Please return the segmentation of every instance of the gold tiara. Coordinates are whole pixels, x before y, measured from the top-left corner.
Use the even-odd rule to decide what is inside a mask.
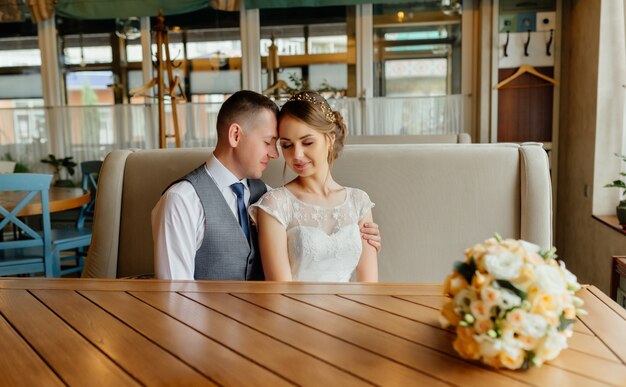
[[[301,92],[292,96],[287,102],[294,101],[305,101],[315,105],[319,106],[324,114],[327,120],[332,123],[336,123],[336,117],[334,113],[327,103],[327,102],[322,99],[318,99],[314,96],[312,96],[307,92]]]

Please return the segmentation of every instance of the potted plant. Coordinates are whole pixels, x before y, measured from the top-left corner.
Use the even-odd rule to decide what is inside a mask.
[[[0,160],[8,161],[12,161],[16,162],[13,173],[26,173],[30,172],[28,166],[21,162],[15,160],[11,154],[7,152]]]
[[[616,215],[622,228],[626,229],[626,184],[623,179],[619,179],[605,185],[605,187],[614,187],[624,189],[623,196],[622,200],[621,200],[616,208]],[[626,156],[617,154],[614,154],[618,157],[621,158],[623,162],[626,162]],[[626,173],[620,171],[620,176],[625,177]]]
[[[42,159],[41,162],[52,166],[54,170],[54,177],[55,181],[54,185],[58,187],[73,187],[74,185],[73,181],[68,177],[74,175],[77,164],[73,161],[73,157],[66,157],[61,159],[52,154],[49,154],[47,159]],[[67,178],[61,179],[62,171],[65,170],[66,172],[63,177]]]

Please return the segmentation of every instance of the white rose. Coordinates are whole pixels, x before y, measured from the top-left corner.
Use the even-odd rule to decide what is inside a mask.
[[[548,265],[540,265],[535,269],[535,273],[537,282],[537,287],[544,292],[550,294],[557,294],[561,293],[566,290],[566,285],[562,275],[561,276],[560,268]]]
[[[523,240],[519,240],[519,242],[525,250],[527,252],[532,253],[539,254],[540,250],[540,247],[537,245]]]
[[[470,313],[470,307],[473,301],[477,300],[477,294],[471,289],[465,288],[460,290],[454,298],[455,311],[460,311],[463,313]]]
[[[479,350],[482,355],[486,357],[494,357],[498,355],[503,349],[503,344],[501,340],[496,338],[492,338],[486,335],[475,335],[474,337],[479,344]]]
[[[490,274],[492,274],[496,279],[511,280],[518,277],[523,263],[523,259],[515,254],[506,251],[496,254],[487,254],[484,259],[485,265]]]
[[[544,361],[554,360],[562,350],[567,348],[567,339],[565,335],[553,330],[551,330],[543,343],[543,347],[540,354]]]
[[[580,286],[577,280],[577,276],[572,273],[567,269],[565,264],[563,261],[559,261],[559,264],[564,277],[566,283],[569,289],[576,290],[580,289]]]
[[[528,313],[525,317],[521,329],[521,333],[528,336],[536,338],[539,338],[545,335],[548,326],[547,322],[543,316],[536,314]]]
[[[501,289],[499,306],[503,308],[503,309],[507,309],[521,305],[522,299],[511,291],[507,289]]]

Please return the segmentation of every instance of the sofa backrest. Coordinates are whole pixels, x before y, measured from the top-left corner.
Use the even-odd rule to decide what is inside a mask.
[[[379,256],[380,280],[392,282],[440,282],[451,269],[453,262],[462,259],[465,248],[499,233],[504,237],[523,238],[546,248],[552,243],[551,220],[551,192],[547,157],[540,144],[488,144],[442,145],[407,144],[403,145],[347,145],[333,168],[333,176],[340,184],[364,189],[376,204],[373,210],[374,220],[380,225],[384,246]],[[83,277],[121,277],[153,273],[153,252],[149,214],[162,193],[170,183],[204,162],[210,154],[210,149],[169,149],[165,150],[116,151],[108,155],[101,171],[94,224],[93,238]],[[290,174],[282,178],[283,160],[271,161],[263,179],[271,186],[279,186],[290,179]]]
[[[436,135],[366,135],[362,136],[350,135],[346,137],[346,143],[349,144],[434,144],[457,143],[471,143],[471,136],[466,133],[460,133],[458,134]]]

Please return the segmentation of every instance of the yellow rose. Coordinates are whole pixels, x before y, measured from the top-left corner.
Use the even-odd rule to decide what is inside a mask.
[[[473,287],[479,292],[482,287],[487,284],[491,283],[493,279],[493,277],[488,274],[483,274],[479,271],[476,271],[476,272],[472,280],[472,287]]]
[[[521,348],[525,350],[533,350],[536,346],[538,342],[539,341],[535,338],[528,336],[524,335],[520,335],[516,337],[516,339],[520,344]]]
[[[441,315],[446,319],[449,324],[453,326],[457,326],[460,321],[460,319],[458,315],[454,312],[454,305],[452,300],[449,301],[449,302],[445,304],[441,311]]]
[[[447,294],[453,297],[457,295],[460,290],[467,287],[468,285],[467,281],[463,276],[456,272],[454,272],[445,279],[444,286],[444,294]]]
[[[490,308],[498,303],[500,296],[500,292],[496,289],[488,285],[481,288],[480,294],[482,301]]]
[[[472,332],[472,328],[463,328],[459,327],[457,330],[457,337],[453,344],[454,349],[458,352],[461,357],[472,360],[478,360],[481,356],[479,350],[479,344],[473,339]]]
[[[515,328],[519,327],[523,324],[526,314],[522,309],[515,309],[507,314],[506,319],[509,324],[513,327]]]
[[[490,310],[489,306],[482,301],[480,300],[475,300],[477,301],[473,301],[470,305],[470,310],[474,318],[479,320],[489,318],[490,316]]]
[[[477,334],[486,334],[489,330],[494,328],[494,326],[493,322],[490,318],[486,318],[484,319],[480,319],[475,322],[473,326]]]
[[[549,294],[543,293],[542,294],[538,294],[533,298],[531,312],[538,314],[544,314],[555,311],[559,306],[557,301],[554,296]]]
[[[502,364],[497,355],[493,357],[483,357],[482,362],[483,360],[483,363],[494,368],[501,368],[502,366]]]
[[[473,247],[465,250],[465,255],[469,264],[471,258],[473,257],[478,270],[483,272],[486,271],[482,262],[483,258],[486,253],[486,249],[482,244],[478,244]]]
[[[524,351],[518,348],[510,348],[506,351],[501,352],[498,357],[503,366],[510,369],[519,369],[523,365],[524,357]]]
[[[526,252],[522,244],[521,244],[516,240],[510,239],[506,239],[502,244],[506,249],[512,253],[522,257],[524,256]]]
[[[535,274],[533,268],[527,264],[524,264],[521,269],[518,278],[511,281],[512,284],[521,289],[524,290],[529,287],[531,283],[535,280]]]
[[[527,262],[536,266],[544,264],[543,259],[542,257],[535,253],[530,252],[532,253],[527,253],[524,257],[525,262]]]

